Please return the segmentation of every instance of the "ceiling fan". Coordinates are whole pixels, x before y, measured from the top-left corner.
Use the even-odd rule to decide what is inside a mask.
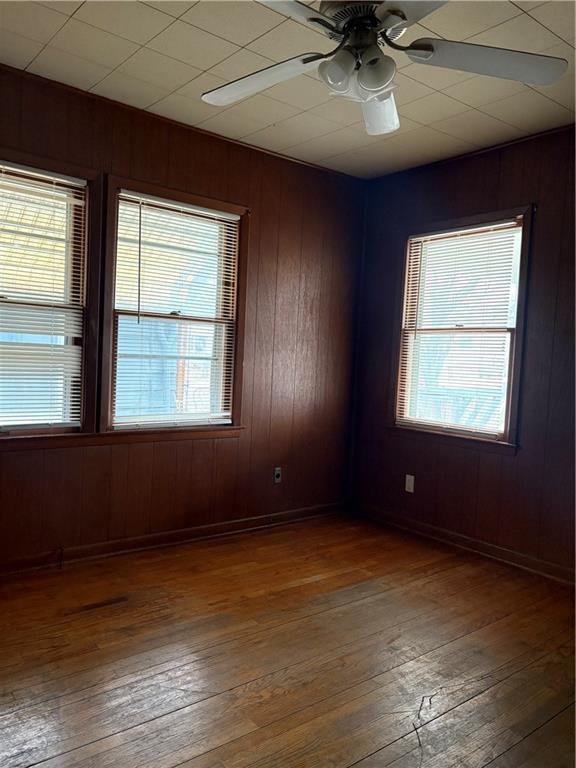
[[[332,95],[360,103],[367,132],[374,135],[392,132],[400,126],[393,93],[396,64],[393,58],[385,53],[386,47],[404,52],[414,63],[460,70],[477,74],[521,81],[528,84],[547,85],[560,78],[566,70],[568,64],[564,59],[511,50],[432,38],[421,38],[404,47],[397,42],[408,28],[445,4],[447,0],[379,0],[375,2],[364,2],[360,0],[322,0],[319,11],[296,0],[259,0],[264,5],[270,7],[325,34],[338,45],[329,53],[305,53],[258,71],[203,94],[202,99],[211,105],[228,106],[277,84],[316,69]]]

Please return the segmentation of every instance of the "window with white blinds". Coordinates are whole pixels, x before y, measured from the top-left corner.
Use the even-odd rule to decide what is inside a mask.
[[[20,428],[80,427],[82,414],[82,343],[83,335],[86,216],[85,182],[0,164],[0,431],[11,431]]]
[[[511,378],[514,356],[522,238],[522,216],[512,220],[479,227],[409,238],[408,246],[395,423],[402,426],[465,435],[505,442],[508,433]]]
[[[118,200],[114,306],[114,347],[112,425],[116,428],[230,424],[232,420],[232,397],[236,318],[236,291],[239,236],[239,216],[122,191]]]

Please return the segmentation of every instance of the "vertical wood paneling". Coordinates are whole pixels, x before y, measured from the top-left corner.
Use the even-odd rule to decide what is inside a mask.
[[[171,125],[170,127],[167,151],[164,161],[167,167],[167,180],[177,189],[182,190],[186,190],[188,185],[188,167],[187,160],[183,159],[183,154],[187,155],[191,137],[189,131],[182,126],[176,125]]]
[[[177,495],[176,489],[178,462],[177,462],[179,446],[178,442],[155,442],[153,449],[151,527],[151,532],[165,531],[179,528],[178,519]]]
[[[111,446],[111,468],[110,491],[111,495],[110,508],[110,520],[109,537],[111,541],[127,537],[127,519],[131,510],[132,492],[129,475],[129,459],[131,446],[127,444]]]
[[[253,153],[246,184],[250,209],[247,275],[247,282],[245,298],[245,333],[242,365],[243,385],[241,396],[242,400],[242,420],[245,425],[252,425],[254,410],[253,384],[257,373],[255,365],[256,355],[255,339],[256,335],[258,276],[260,257],[260,186],[264,157],[261,153]],[[245,430],[240,437],[238,460],[238,485],[237,503],[233,517],[244,518],[248,516],[250,492],[252,441],[252,430]]]
[[[16,558],[41,553],[44,523],[43,516],[45,472],[43,451],[16,451],[2,455],[0,466],[0,523],[4,532],[0,537],[0,551],[7,557]]]
[[[115,107],[111,102],[94,103],[89,106],[85,103],[83,96],[76,94],[80,100],[80,105],[76,104],[71,107],[74,115],[80,109],[87,109],[91,112],[92,126],[92,132],[88,134],[91,140],[76,143],[81,145],[79,151],[89,151],[91,155],[91,166],[100,169],[102,173],[112,173],[113,159],[116,152],[116,143],[124,134],[118,130]],[[72,126],[70,126],[70,142],[76,135]],[[119,148],[126,150],[126,144]]]
[[[2,106],[0,113],[0,146],[14,147],[18,147],[20,142],[22,104],[22,81],[18,78],[14,77],[8,70],[0,69],[0,102]]]
[[[277,485],[270,484],[270,510],[274,512],[290,508],[289,490],[296,477],[291,458],[291,442],[293,423],[293,413],[296,390],[295,374],[298,325],[299,291],[302,257],[302,240],[301,236],[304,207],[300,187],[300,172],[295,166],[286,163],[283,168],[280,211],[282,211],[278,224],[278,254],[276,278],[277,287],[273,333],[272,383],[270,412],[275,417],[270,419],[269,436],[269,451],[274,466],[282,466],[284,470],[284,482]]]
[[[574,558],[574,441],[573,428],[575,415],[574,410],[574,298],[575,292],[574,235],[574,165],[570,166],[568,175],[563,214],[564,218],[560,258],[559,278],[556,299],[554,332],[545,444],[544,449],[545,456],[542,489],[542,510],[539,529],[539,556],[546,560],[558,559],[563,565],[570,566]]]
[[[303,191],[305,210],[302,226],[302,258],[306,260],[306,269],[301,269],[298,293],[297,360],[295,372],[295,393],[293,413],[293,433],[291,469],[291,506],[298,508],[308,505],[308,495],[303,491],[307,488],[314,488],[315,478],[313,450],[314,446],[313,440],[315,431],[314,416],[315,389],[318,372],[315,364],[318,351],[319,317],[319,309],[322,267],[323,227],[322,216],[312,215],[317,198],[317,192],[311,183],[306,183],[306,187]]]
[[[169,123],[155,119],[146,113],[135,112],[131,115],[130,128],[131,143],[130,148],[130,178],[149,181],[164,187],[168,181],[168,165],[167,161],[169,144]]]
[[[187,440],[179,443],[178,447],[176,475],[176,503],[178,511],[178,518],[181,528],[188,528],[197,525],[206,525],[213,522],[212,503],[214,488],[213,470],[215,459],[215,440]]]
[[[499,520],[501,516],[501,495],[500,486],[505,458],[497,454],[481,453],[478,457],[478,475],[476,499],[476,535],[479,539],[494,544],[498,544]]]
[[[132,502],[126,516],[127,525],[126,532],[127,537],[143,535],[152,532],[152,513],[153,505],[152,486],[154,459],[154,445],[149,443],[135,444],[130,445],[129,458],[128,479]]]
[[[329,428],[329,407],[325,397],[328,378],[330,378],[329,339],[334,330],[330,327],[330,300],[334,289],[333,280],[334,275],[332,261],[334,251],[331,235],[331,217],[322,217],[319,225],[317,253],[319,260],[319,275],[318,296],[316,302],[317,316],[315,334],[315,377],[312,404],[313,413],[309,455],[306,470],[315,480],[313,487],[315,494],[311,503],[316,504],[326,493],[326,481],[329,465],[334,463],[334,458],[331,454],[331,443],[325,439]],[[322,197],[329,197],[329,179],[324,179]],[[329,334],[323,334],[324,329],[330,329]],[[337,215],[337,206],[335,205],[333,215]]]
[[[540,511],[542,472],[542,445],[545,435],[552,341],[554,330],[554,306],[557,282],[563,205],[558,207],[556,195],[563,199],[566,187],[565,171],[567,147],[564,142],[546,138],[541,140],[540,146],[528,145],[522,154],[519,146],[506,153],[502,161],[500,181],[500,197],[502,206],[512,197],[538,203],[533,231],[527,299],[527,309],[519,431],[519,435],[523,448],[502,478],[502,503],[507,512],[501,519],[499,541],[504,546],[536,556],[538,549],[538,523]],[[530,477],[530,484],[525,483],[525,477]]]
[[[38,131],[38,124],[22,118],[20,136],[21,148],[25,151],[42,155],[51,158],[58,158],[68,154],[68,124],[70,117],[68,109],[68,92],[63,89],[53,92],[48,91],[43,85],[42,80],[29,80],[23,82],[22,102],[21,106],[23,111],[31,106],[40,113],[50,116],[51,125],[43,131]]]
[[[476,510],[473,499],[469,499],[469,488],[477,488],[478,470],[478,453],[474,450],[464,450],[450,446],[442,446],[437,457],[437,480],[438,484],[436,504],[437,508],[437,524],[442,528],[468,536],[473,536],[475,532],[476,516]]]
[[[270,494],[271,474],[268,457],[271,410],[272,374],[274,347],[274,331],[277,278],[278,248],[278,234],[282,180],[281,172],[276,176],[271,170],[276,161],[267,156],[262,162],[260,197],[259,259],[258,266],[257,291],[255,299],[256,319],[255,335],[254,376],[252,384],[253,412],[252,419],[250,465],[251,483],[249,501],[249,516],[255,515],[262,501],[262,496],[267,499]]]
[[[187,188],[202,196],[210,197],[216,199],[224,199],[226,194],[227,176],[227,143],[202,133],[198,133],[190,141],[188,147],[188,156],[181,159],[187,163],[188,173]]]
[[[231,519],[231,512],[236,506],[238,464],[237,460],[238,450],[238,442],[234,440],[220,439],[214,441],[214,464],[212,518],[211,522],[218,523]]]
[[[242,430],[240,438],[117,443],[113,434],[106,445],[0,453],[2,471],[0,539],[4,561],[42,553],[56,555],[61,548],[90,552],[107,543],[168,535],[173,531],[258,517],[267,522],[270,514],[344,501],[341,469],[346,459],[349,432],[350,374],[353,283],[360,252],[357,229],[361,214],[360,182],[265,154],[124,106],[0,66],[0,157],[30,162],[52,170],[52,162],[139,180],[245,206],[249,209],[244,351],[242,365]],[[284,468],[283,484],[272,485],[272,468],[278,464]]]
[[[42,551],[49,552],[72,546],[76,543],[75,535],[82,510],[81,501],[82,497],[83,453],[76,448],[63,448],[44,452],[45,484],[43,515],[44,539]]]
[[[573,135],[570,129],[467,158],[402,173],[370,183],[365,274],[362,286],[361,345],[357,388],[358,416],[355,470],[356,486],[364,507],[402,518],[406,524],[422,523],[553,564],[568,567],[573,563],[573,279]],[[392,360],[393,330],[402,302],[401,276],[406,238],[434,223],[534,203],[537,207],[533,229],[527,302],[527,316],[520,402],[519,447],[514,456],[493,453],[480,446],[443,442],[423,434],[407,438],[389,426],[386,402],[396,363]],[[404,474],[416,474],[416,493],[411,497],[403,491]]]
[[[345,254],[363,246],[364,215],[363,188],[358,180],[356,192],[357,199],[363,203],[361,208],[351,208],[348,196],[341,187],[332,190],[330,196],[335,202],[332,217],[349,221],[349,226],[343,234],[332,226],[328,225],[326,240],[330,265],[331,287],[328,298],[328,314],[325,327],[329,328],[329,333],[322,337],[322,343],[326,345],[327,361],[323,401],[324,412],[323,421],[325,432],[319,436],[322,443],[330,449],[332,453],[323,464],[324,493],[333,493],[335,499],[349,492],[349,467],[352,447],[348,429],[343,429],[348,418],[348,425],[352,426],[353,404],[350,394],[353,371],[353,337],[356,307],[360,297],[356,291],[356,271],[360,265],[360,256],[356,262],[346,258]],[[348,350],[347,367],[349,373],[348,380],[338,374],[342,353],[342,346]],[[354,307],[346,299],[350,291],[354,292],[355,298]]]
[[[250,208],[250,199],[247,181],[250,177],[251,164],[255,153],[248,148],[230,143],[227,147],[226,193],[225,198],[231,200],[242,201]]]
[[[89,544],[105,541],[109,539],[109,527],[111,488],[111,446],[92,446],[83,448],[81,501],[80,514],[76,517],[75,536],[74,544],[78,545]]]
[[[107,110],[106,117],[110,124],[111,130],[111,139],[109,144],[102,147],[103,153],[109,154],[109,169],[112,174],[126,178],[130,178],[131,148],[132,141],[131,130],[131,119],[132,115],[131,111],[114,109],[111,105],[106,105]],[[153,148],[149,146],[148,151],[153,152]]]

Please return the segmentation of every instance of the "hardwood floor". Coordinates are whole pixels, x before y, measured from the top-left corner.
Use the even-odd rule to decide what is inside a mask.
[[[133,554],[8,578],[2,587],[0,639],[0,765],[4,768],[175,768],[484,768],[571,768],[573,764],[572,591],[567,587],[519,570],[423,540],[355,521],[322,519],[257,532]]]

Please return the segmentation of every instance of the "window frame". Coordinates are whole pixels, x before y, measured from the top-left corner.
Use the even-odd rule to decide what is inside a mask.
[[[97,357],[94,353],[97,343],[97,334],[100,306],[98,295],[98,288],[94,281],[94,274],[98,269],[98,254],[100,250],[100,231],[101,227],[100,206],[103,178],[102,174],[92,169],[66,162],[60,162],[27,153],[14,152],[2,147],[0,159],[3,163],[21,168],[24,173],[28,170],[50,175],[76,178],[86,182],[85,193],[85,242],[83,328],[81,421],[80,426],[65,425],[17,427],[0,431],[0,445],[4,448],[17,444],[24,445],[35,438],[48,438],[60,436],[70,438],[86,432],[94,432],[96,424]]]
[[[195,195],[182,191],[115,176],[109,176],[107,192],[106,239],[104,254],[104,273],[102,323],[102,340],[99,429],[102,433],[118,435],[150,435],[156,439],[178,435],[182,436],[207,433],[214,437],[236,434],[241,425],[242,385],[244,346],[247,253],[249,221],[249,210],[244,206]],[[116,428],[113,423],[114,332],[115,315],[114,302],[118,204],[118,198],[121,190],[161,198],[169,202],[182,203],[234,214],[240,216],[236,295],[235,345],[232,390],[232,415],[231,424],[213,425],[166,425]]]
[[[402,239],[403,248],[402,255],[403,261],[397,285],[391,365],[392,373],[388,407],[388,427],[414,437],[423,436],[428,440],[466,447],[479,447],[498,452],[515,453],[520,446],[519,422],[520,412],[520,395],[522,380],[527,298],[529,274],[530,248],[536,208],[532,203],[514,208],[484,213],[461,218],[435,222],[420,228],[412,228]],[[503,439],[497,440],[477,433],[439,429],[433,426],[400,424],[396,423],[396,411],[400,374],[401,340],[408,260],[408,246],[411,238],[448,233],[480,226],[488,226],[511,220],[522,216],[522,238],[520,258],[519,284],[513,352],[510,362],[510,372],[507,396],[507,428]]]

